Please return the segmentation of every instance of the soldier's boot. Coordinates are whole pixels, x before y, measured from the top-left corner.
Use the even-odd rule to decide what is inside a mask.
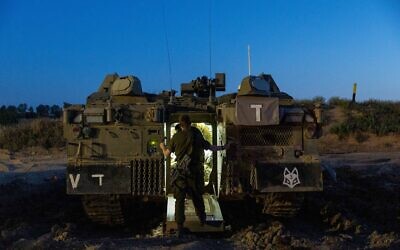
[[[196,215],[198,215],[201,226],[205,226],[204,225],[206,222],[206,215],[204,211],[203,213],[199,213]]]
[[[184,229],[183,224],[178,224],[177,227],[176,233],[176,237],[180,238],[183,237],[184,233]]]
[[[189,229],[184,227],[183,224],[178,224],[177,226],[176,237],[180,238],[185,237],[185,235],[191,234],[190,233]]]

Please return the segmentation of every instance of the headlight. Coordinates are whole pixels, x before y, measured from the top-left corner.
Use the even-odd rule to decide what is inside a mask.
[[[89,138],[90,137],[92,133],[92,129],[86,126],[84,128],[83,126],[82,132],[85,138]]]
[[[150,156],[151,155],[157,152],[158,146],[158,141],[154,139],[152,139],[148,141],[147,146],[147,152]]]
[[[317,130],[317,128],[316,124],[312,123],[310,124],[309,124],[305,127],[304,134],[307,139],[310,139],[315,138]]]

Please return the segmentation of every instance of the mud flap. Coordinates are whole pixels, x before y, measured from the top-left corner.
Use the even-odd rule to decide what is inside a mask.
[[[184,225],[184,227],[188,229],[192,232],[224,232],[224,223],[223,218],[219,204],[216,197],[213,195],[208,194],[204,194],[203,197],[205,207],[206,217],[206,223],[203,225],[201,225],[198,217],[195,212],[195,208],[191,199],[185,199],[185,215],[186,219]],[[175,199],[172,194],[168,195],[167,206],[166,231],[167,234],[172,233],[177,227],[175,220]]]

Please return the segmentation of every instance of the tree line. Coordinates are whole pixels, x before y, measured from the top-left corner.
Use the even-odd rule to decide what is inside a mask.
[[[51,105],[53,106],[41,104],[34,108],[32,106],[28,106],[25,102],[17,106],[11,105],[7,106],[3,105],[0,108],[0,124],[3,125],[16,124],[21,119],[46,118],[44,117],[57,119],[61,117],[63,111],[61,107],[57,105]]]

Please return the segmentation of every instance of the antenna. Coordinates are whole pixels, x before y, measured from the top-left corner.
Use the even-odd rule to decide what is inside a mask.
[[[251,56],[250,45],[248,45],[248,67],[249,77],[251,74]]]
[[[212,24],[212,16],[211,18],[212,10],[212,1],[210,0],[209,3],[209,36],[209,77],[211,80],[212,68],[212,36],[211,32]]]
[[[211,105],[213,101],[212,90],[212,82],[211,78],[212,70],[212,41],[212,33],[211,35],[212,21],[211,15],[212,7],[212,2],[213,1],[209,0],[209,38],[209,77],[208,81],[209,87],[209,98],[208,103]]]
[[[171,100],[170,101],[172,100],[172,72],[170,51],[168,37],[166,22],[165,7],[164,1],[162,1],[162,12],[164,31],[165,39],[167,51],[168,61],[169,78],[170,88],[170,96]]]

